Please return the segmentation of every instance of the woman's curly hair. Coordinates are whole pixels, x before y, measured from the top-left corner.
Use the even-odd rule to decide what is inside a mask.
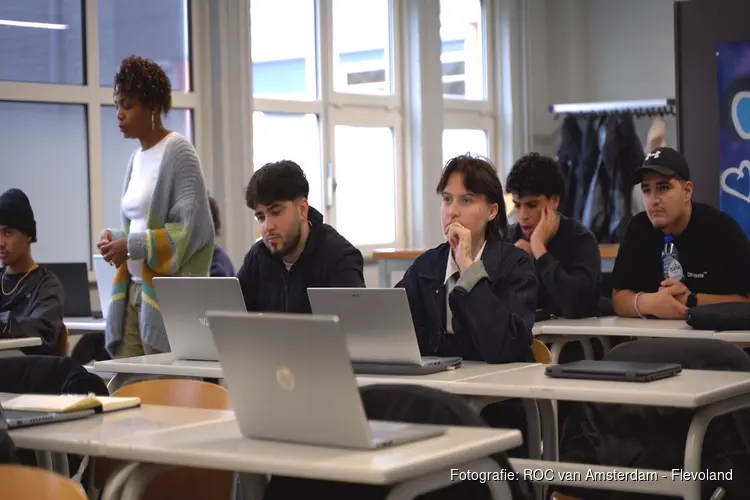
[[[136,98],[146,107],[150,109],[157,109],[165,116],[171,108],[171,83],[165,71],[156,63],[149,59],[133,55],[126,58],[121,62],[120,68],[115,77],[114,92]]]

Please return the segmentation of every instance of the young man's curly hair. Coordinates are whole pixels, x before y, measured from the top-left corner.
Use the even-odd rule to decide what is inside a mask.
[[[121,62],[121,66],[115,77],[114,92],[138,99],[147,109],[158,109],[165,117],[172,105],[171,93],[172,89],[170,80],[164,70],[156,63],[149,59],[133,55],[126,58]]]
[[[562,198],[566,190],[566,182],[558,164],[553,158],[534,153],[529,153],[518,159],[512,168],[506,180],[506,192],[522,197],[530,195],[542,195],[549,198],[555,195]]]

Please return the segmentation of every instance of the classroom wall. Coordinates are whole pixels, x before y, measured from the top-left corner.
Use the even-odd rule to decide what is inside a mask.
[[[674,9],[672,0],[529,0],[528,32],[529,104],[531,129],[530,148],[546,154],[555,154],[559,143],[559,122],[549,112],[549,105],[554,103],[621,100],[675,97]],[[676,120],[670,116],[667,120],[668,143],[676,147]],[[635,120],[639,135],[644,142],[650,125],[649,118]]]

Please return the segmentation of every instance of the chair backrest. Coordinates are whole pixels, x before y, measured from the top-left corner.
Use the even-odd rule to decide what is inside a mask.
[[[69,333],[66,325],[63,323],[63,327],[60,333],[57,344],[57,350],[56,354],[59,356],[67,356],[68,352],[69,344]]]
[[[535,362],[543,364],[551,364],[553,361],[552,355],[550,351],[544,343],[537,339],[534,339],[532,345],[532,351],[534,358]]]
[[[122,387],[112,395],[120,397],[139,397],[142,404],[194,408],[225,410],[231,409],[228,390],[220,385],[189,379],[157,379],[134,383]],[[141,500],[156,500],[166,498],[179,498],[183,500],[224,500],[230,497],[234,484],[234,476],[232,472],[181,467],[167,470],[152,478]],[[107,459],[96,459],[94,485],[101,489],[109,476],[119,464],[115,461]]]
[[[140,397],[142,404],[175,406],[179,407],[213,409],[231,409],[228,390],[220,385],[188,379],[157,379],[155,380],[143,381],[123,386],[114,393],[115,396],[124,397]]]
[[[50,499],[61,500],[86,500],[87,497],[80,485],[68,478],[44,469],[33,467],[14,465],[0,465],[0,485],[2,485],[2,493],[0,497],[4,500],[46,500]]]

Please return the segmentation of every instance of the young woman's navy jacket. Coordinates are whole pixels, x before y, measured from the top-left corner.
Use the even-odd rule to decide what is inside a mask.
[[[533,340],[532,331],[535,315],[537,296],[537,280],[533,262],[527,253],[511,244],[500,240],[488,240],[480,258],[463,273],[448,298],[453,316],[454,334],[450,334],[446,328],[446,290],[444,284],[450,245],[445,243],[420,255],[410,267],[396,287],[406,289],[418,342],[423,356],[459,356],[466,360],[484,361],[490,363],[533,362],[531,346]]]

